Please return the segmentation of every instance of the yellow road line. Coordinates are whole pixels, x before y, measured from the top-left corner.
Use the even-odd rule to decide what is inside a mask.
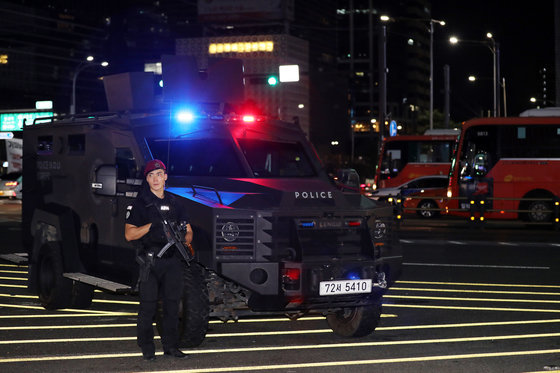
[[[399,326],[377,327],[375,331],[405,330],[428,329],[453,328],[460,328],[497,326],[501,326],[539,324],[560,323],[560,319],[540,319],[538,320],[528,320],[506,321],[445,324],[407,325]],[[0,331],[19,330],[51,330],[74,329],[88,329],[121,328],[136,327],[136,323],[122,323],[120,324],[88,324],[66,325],[41,325],[19,326],[10,326],[0,327]],[[256,331],[254,332],[209,333],[205,336],[209,338],[251,336],[275,334],[294,334],[300,331],[288,331],[270,332]],[[319,333],[332,333],[332,329],[315,329],[311,330],[306,330],[306,332]],[[280,319],[274,321],[279,321],[292,322],[289,319]],[[320,321],[324,321],[325,317],[315,318]],[[218,320],[214,323],[220,323]]]
[[[236,372],[238,371],[271,370],[287,369],[306,368],[333,367],[343,367],[363,365],[422,362],[463,359],[486,358],[509,356],[523,356],[549,354],[555,354],[560,352],[560,349],[551,349],[547,350],[517,351],[512,351],[489,353],[467,354],[428,356],[415,357],[393,358],[379,359],[361,360],[341,361],[306,363],[283,364],[273,365],[249,366],[225,367],[219,367],[195,369],[175,370],[172,371],[166,370],[165,373],[178,373],[182,372],[189,373]],[[152,371],[152,373],[160,373],[157,371]]]
[[[516,287],[547,288],[556,288],[560,289],[560,285],[554,285],[532,284],[514,284],[492,283],[472,283],[450,282],[423,281],[414,281],[398,280],[394,283],[401,284],[422,284],[441,285],[464,286],[483,286],[506,287]]]
[[[27,281],[27,278],[22,278],[6,277],[1,277],[0,275],[0,280],[6,280],[23,281]]]
[[[408,291],[431,292],[435,292],[468,293],[472,293],[495,294],[504,294],[527,295],[543,295],[560,296],[560,293],[540,292],[529,291],[525,292],[517,291],[500,291],[465,289],[453,289],[431,288],[409,288],[395,287],[391,287],[389,291]]]
[[[425,305],[410,305],[402,304],[384,303],[383,307],[411,308],[430,309],[460,310],[488,311],[499,311],[530,312],[539,312],[560,313],[560,310],[556,309],[545,309],[523,308],[507,308],[487,307],[449,306]]]
[[[28,271],[23,271],[7,270],[0,270],[0,273],[10,273],[23,274],[27,275],[28,273]]]
[[[384,298],[403,299],[412,299],[435,300],[441,300],[464,301],[468,301],[491,302],[507,302],[530,303],[550,303],[555,304],[560,303],[560,300],[545,300],[521,299],[511,299],[503,298],[505,299],[495,298],[473,298],[451,297],[420,296],[393,295],[387,294],[383,296]]]
[[[386,363],[411,361],[422,361],[456,359],[469,358],[478,358],[504,356],[523,356],[541,354],[547,354],[560,353],[560,349],[550,349],[548,350],[514,351],[503,352],[449,355],[417,357],[363,360],[359,360],[339,362],[323,362],[299,364],[287,364],[267,366],[267,369],[277,369],[296,366],[303,367],[330,366],[339,365],[357,365]],[[275,351],[301,349],[345,348],[354,347],[364,347],[386,345],[398,345],[418,343],[420,341],[386,341],[384,342],[344,343],[338,344],[324,345],[287,346],[265,347],[254,347],[225,349],[203,350],[191,350],[188,354],[201,354],[243,352],[270,351]],[[0,364],[4,363],[25,362],[70,360],[129,357],[141,355],[138,353],[120,353],[118,354],[76,355],[9,358],[0,358]],[[208,372],[218,371],[243,370],[256,370],[257,367],[250,367],[208,368]],[[442,340],[424,340],[419,344],[442,343]],[[464,338],[453,338],[443,342],[459,342],[464,340]],[[486,340],[493,340],[492,337],[482,337]],[[258,369],[265,369],[261,367]]]

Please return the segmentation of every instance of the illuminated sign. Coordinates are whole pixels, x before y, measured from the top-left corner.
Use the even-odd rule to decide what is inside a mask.
[[[21,131],[23,128],[23,122],[25,118],[27,125],[33,124],[34,119],[44,117],[51,117],[55,114],[52,112],[23,112],[21,113],[0,113],[0,131]]]
[[[280,65],[279,68],[279,76],[280,82],[295,82],[299,81],[299,65]]]
[[[248,41],[246,42],[218,43],[213,43],[209,44],[208,53],[211,54],[234,53],[241,53],[264,52],[272,52],[274,49],[274,41],[256,41],[252,42]]]

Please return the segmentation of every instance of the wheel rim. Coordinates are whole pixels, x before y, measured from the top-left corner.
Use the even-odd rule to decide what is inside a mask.
[[[543,222],[548,220],[550,213],[551,212],[546,212],[549,210],[549,206],[547,204],[540,202],[534,202],[530,207],[529,216],[531,221],[536,222]]]
[[[435,207],[429,202],[424,202],[426,203],[422,203],[420,207],[420,214],[421,216],[426,218],[430,218],[433,216],[434,212],[429,209],[433,209]]]

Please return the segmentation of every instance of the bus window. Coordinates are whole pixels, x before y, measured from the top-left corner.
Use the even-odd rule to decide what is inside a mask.
[[[450,135],[444,136],[433,136],[415,135],[396,136],[384,139],[383,148],[376,172],[374,189],[379,188],[395,187],[415,178],[423,176],[436,175],[443,175],[448,174],[452,152],[452,149],[456,141],[457,136]]]
[[[485,177],[493,165],[493,161],[490,155],[492,152],[497,155],[496,142],[496,128],[482,126],[469,129],[466,134],[461,160],[461,170],[460,175],[462,179],[470,179],[474,177]]]

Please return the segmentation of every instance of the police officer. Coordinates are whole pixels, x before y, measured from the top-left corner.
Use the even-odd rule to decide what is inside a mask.
[[[186,223],[185,244],[191,244],[193,234],[188,217],[183,209],[179,208],[173,196],[164,190],[167,175],[166,168],[162,161],[155,159],[148,162],[144,170],[144,175],[149,188],[143,188],[134,201],[127,209],[125,228],[125,237],[127,241],[140,241],[139,256],[146,265],[141,271],[148,271],[141,279],[139,286],[140,303],[137,322],[137,342],[142,351],[144,359],[150,361],[155,359],[154,333],[152,324],[157,310],[158,299],[162,299],[163,309],[163,329],[161,338],[165,356],[180,358],[188,356],[178,349],[178,323],[179,301],[182,294],[183,284],[183,271],[185,267],[180,254],[174,246],[169,247],[161,258],[156,257],[164,245],[168,242],[162,224],[162,216],[171,221],[182,222]]]

